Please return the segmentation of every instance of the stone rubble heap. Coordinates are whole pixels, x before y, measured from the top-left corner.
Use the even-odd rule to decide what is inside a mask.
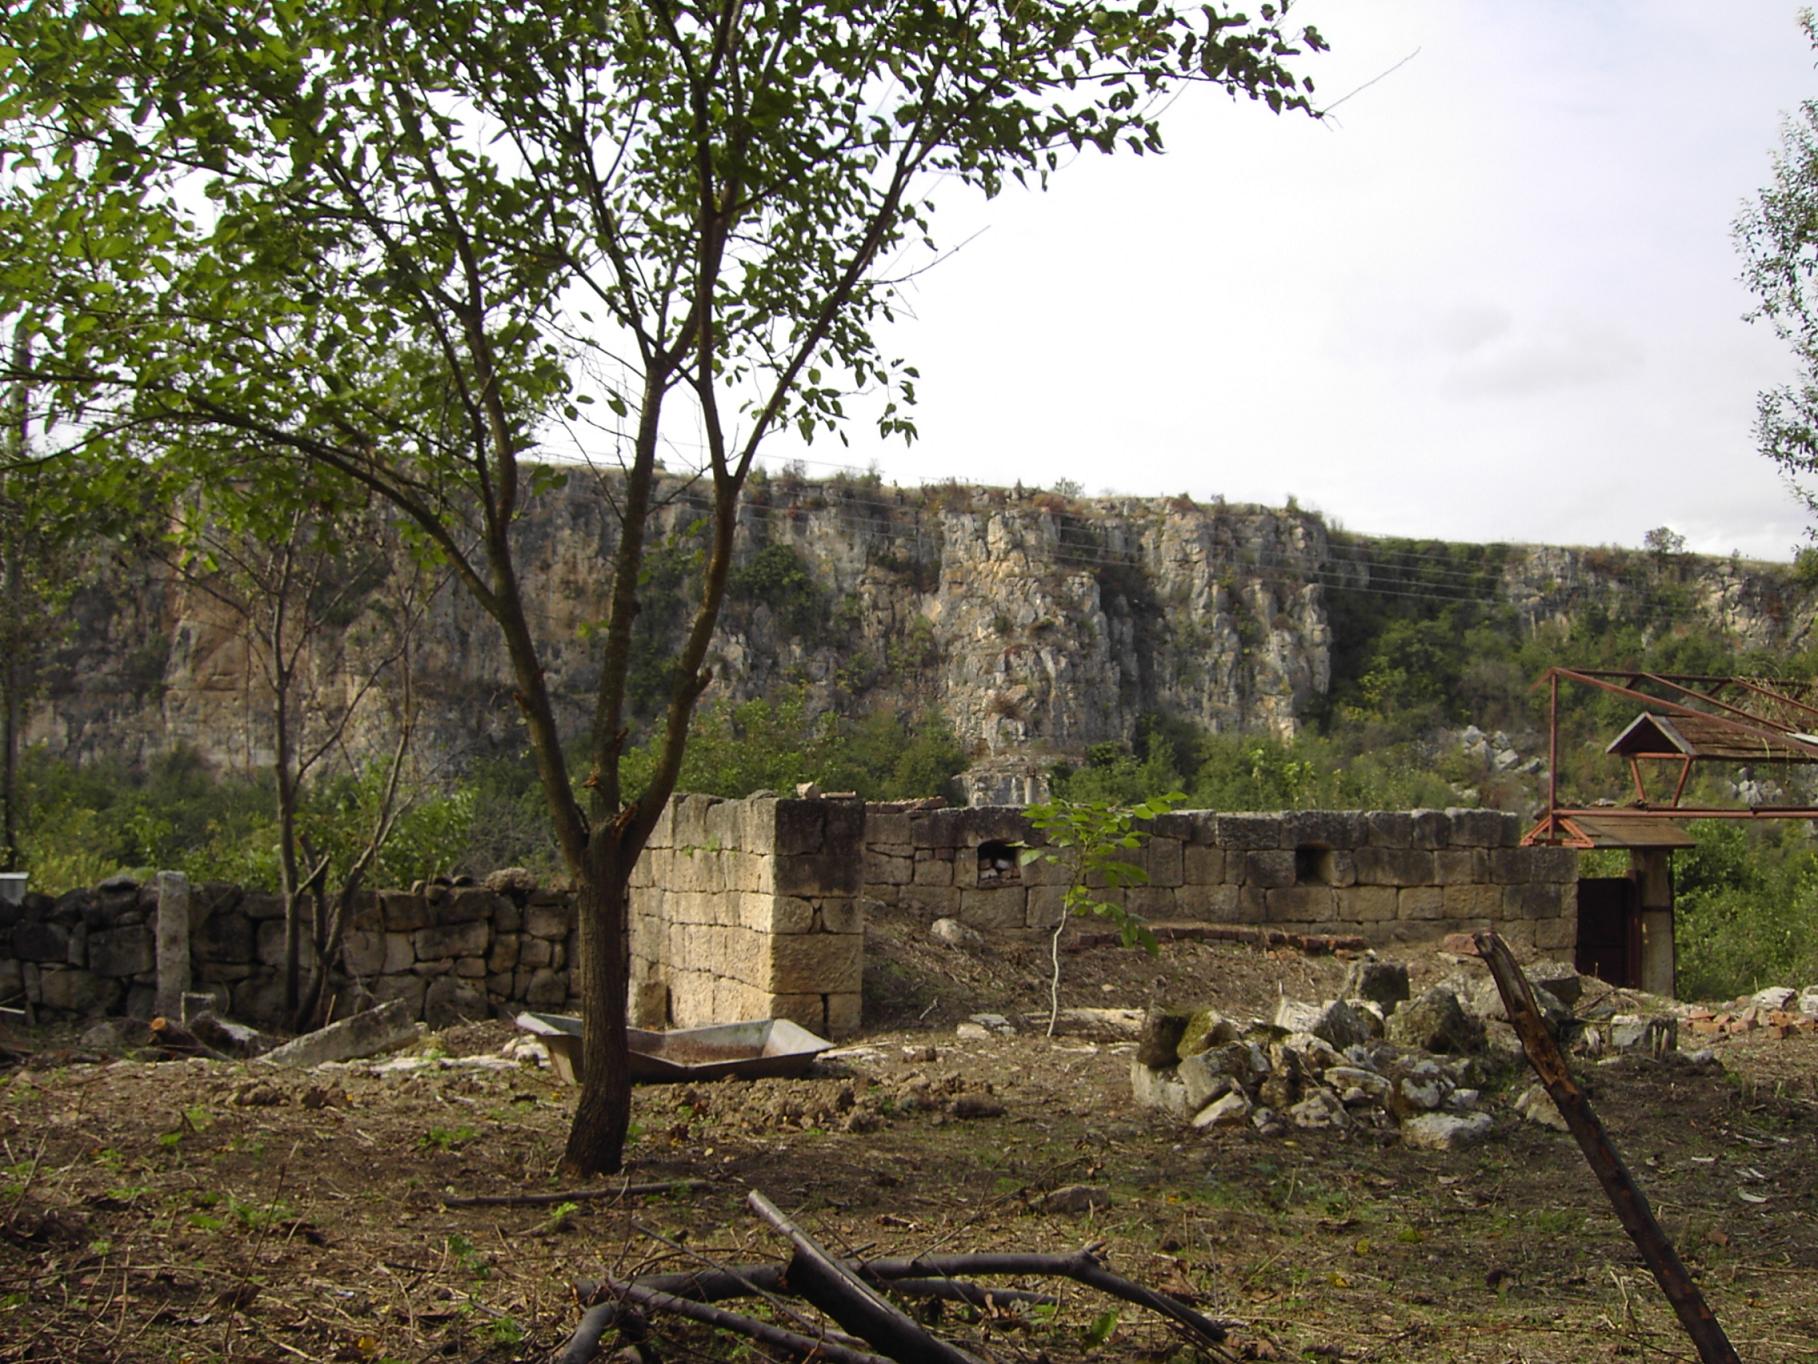
[[[1783,986],[1769,987],[1743,998],[1720,1010],[1703,1007],[1690,1007],[1682,1014],[1688,1029],[1694,1035],[1704,1037],[1728,1036],[1763,1031],[1770,1037],[1783,1039],[1797,1032],[1818,1032],[1818,983],[1799,990]]]
[[[1398,1130],[1402,1142],[1423,1149],[1455,1149],[1489,1136],[1495,1121],[1482,1107],[1484,1089],[1519,1061],[1520,1049],[1493,982],[1456,977],[1412,997],[1405,965],[1373,959],[1355,962],[1338,998],[1317,1004],[1282,998],[1270,1019],[1241,1024],[1210,1009],[1149,1011],[1131,1067],[1136,1101],[1173,1114],[1202,1129],[1249,1125],[1267,1136],[1296,1129]],[[1660,1055],[1677,1049],[1677,1020],[1670,1015],[1615,1014],[1579,1019],[1571,1011],[1581,998],[1582,980],[1568,964],[1548,962],[1524,968],[1539,1005],[1555,1033],[1585,1055],[1632,1051]],[[1558,1128],[1563,1123],[1541,1086],[1533,1085],[1515,1103],[1521,1117]]]

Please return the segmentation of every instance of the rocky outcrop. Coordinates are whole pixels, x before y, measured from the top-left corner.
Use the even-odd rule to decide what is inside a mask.
[[[1170,712],[1212,730],[1293,735],[1331,689],[1336,590],[1407,593],[1409,565],[1433,560],[1330,531],[1305,511],[1172,500],[1063,498],[1057,494],[948,485],[907,491],[860,479],[819,483],[783,475],[754,484],[742,516],[739,563],[716,643],[714,695],[742,699],[800,682],[814,705],[852,710],[883,702],[944,714],[979,766],[978,800],[1028,799],[1030,776],[1101,741],[1129,741],[1145,713]],[[57,755],[143,757],[187,746],[221,767],[252,767],[270,758],[258,666],[225,608],[154,559],[101,551],[69,610],[70,631],[54,653],[28,735]],[[1811,614],[1805,593],[1784,567],[1553,547],[1461,547],[1470,571],[1446,569],[1448,584],[1502,599],[1527,631],[1659,592],[1744,645],[1779,649],[1802,638]],[[590,717],[599,645],[588,628],[605,613],[616,532],[609,481],[577,474],[536,496],[517,527],[524,582],[564,727],[578,737]],[[433,601],[415,658],[424,745],[451,761],[522,742],[497,628],[462,592],[446,587]],[[704,504],[680,482],[666,488],[645,593],[633,687],[647,710],[686,620]],[[345,609],[346,622],[309,662],[310,707],[330,711],[353,696],[394,633],[382,577]],[[375,744],[389,725],[383,705],[366,704],[357,730]]]

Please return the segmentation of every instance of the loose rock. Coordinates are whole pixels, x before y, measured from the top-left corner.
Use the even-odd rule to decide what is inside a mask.
[[[1415,1149],[1449,1151],[1476,1144],[1489,1137],[1494,1123],[1488,1114],[1477,1113],[1466,1116],[1434,1112],[1413,1117],[1401,1124],[1403,1143]]]

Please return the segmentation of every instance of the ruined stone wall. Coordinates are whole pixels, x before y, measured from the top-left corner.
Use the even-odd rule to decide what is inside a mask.
[[[503,873],[486,886],[427,885],[415,891],[380,891],[362,895],[344,938],[340,967],[332,987],[340,1016],[392,998],[406,1000],[415,1015],[436,1025],[523,1008],[562,1009],[571,1002],[568,974],[573,932],[572,897],[564,891],[538,888],[523,874]],[[35,1012],[51,1019],[113,1013],[149,1017],[155,989],[154,941],[159,903],[157,885],[119,878],[56,898],[30,894],[19,907],[0,906],[0,1005],[27,1001]],[[260,1025],[283,1025],[283,905],[276,895],[215,882],[194,886],[190,901],[191,990],[213,995],[220,1013]]]
[[[1521,824],[1516,815],[1476,809],[1397,812],[1175,813],[1155,819],[1147,848],[1132,856],[1149,874],[1149,884],[1122,892],[1128,907],[1151,921],[1189,920],[1359,935],[1374,943],[1416,941],[1462,930],[1493,927],[1518,948],[1565,952],[1576,945],[1577,853],[1567,849],[1518,847]],[[864,892],[880,912],[956,920],[985,934],[1050,929],[1061,911],[1066,871],[1051,864],[1016,865],[1015,844],[1041,842],[1018,807],[923,810],[905,805],[872,805],[866,840]]]
[[[635,1022],[661,1027],[782,1016],[836,1037],[858,1026],[863,935],[858,896],[864,807],[856,801],[753,800],[738,802],[679,796],[669,807],[638,870],[631,897]],[[334,990],[339,1016],[390,999],[405,999],[415,1015],[437,1026],[461,1019],[575,1007],[569,967],[575,956],[575,897],[564,889],[539,887],[526,872],[508,869],[480,884],[365,893],[346,932]],[[154,993],[158,886],[121,878],[56,898],[30,893],[18,907],[0,903],[0,1007],[27,1004],[40,1017],[51,1019],[107,1014],[151,1015]],[[220,1012],[263,1025],[283,1024],[284,922],[278,896],[221,884],[203,884],[190,897],[191,989],[214,995]]]
[[[834,1038],[858,1028],[863,961],[863,921],[858,902],[865,805],[855,800],[791,800],[763,797],[734,801],[683,795],[670,803],[633,875],[633,1021],[642,1026],[687,1026],[718,1021],[782,1017]]]

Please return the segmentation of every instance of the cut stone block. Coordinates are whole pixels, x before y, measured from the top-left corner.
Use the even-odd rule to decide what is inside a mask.
[[[415,1012],[406,1000],[394,999],[375,1008],[297,1038],[257,1058],[256,1064],[290,1067],[308,1067],[331,1061],[355,1059],[378,1054],[409,1042],[417,1036]]]

